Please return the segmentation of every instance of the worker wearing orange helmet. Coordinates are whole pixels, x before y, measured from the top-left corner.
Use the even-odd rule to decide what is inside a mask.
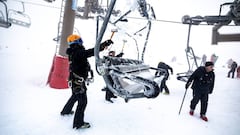
[[[87,59],[88,58],[92,56],[94,56],[94,48],[89,49],[85,49],[82,38],[78,35],[73,34],[73,35],[68,36],[67,41],[69,45],[69,46],[66,51],[67,56],[68,54],[69,62],[69,83],[72,90],[72,94],[71,96],[65,105],[62,111],[61,110],[61,115],[66,115],[75,113],[72,109],[75,103],[78,102],[73,122],[73,128],[80,129],[85,128],[89,128],[90,124],[89,123],[84,121],[84,115],[85,109],[87,105],[87,88],[85,82],[88,76],[89,66],[90,65]],[[100,51],[104,50],[104,48],[112,44],[113,44],[112,40],[106,40],[105,42],[101,43],[100,47]]]

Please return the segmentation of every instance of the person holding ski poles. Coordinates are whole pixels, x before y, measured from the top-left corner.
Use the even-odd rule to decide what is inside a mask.
[[[73,128],[80,129],[87,128],[91,127],[89,123],[84,121],[84,115],[85,109],[87,105],[87,93],[86,80],[88,76],[89,66],[89,64],[87,58],[94,56],[94,48],[89,49],[85,49],[85,48],[83,44],[82,38],[78,35],[73,34],[68,36],[67,41],[69,45],[69,48],[67,48],[66,53],[68,55],[69,61],[69,86],[70,86],[72,90],[72,94],[71,96],[60,113],[62,116],[75,113],[71,110],[76,102],[78,103],[73,121]],[[112,40],[106,40],[105,42],[101,43],[100,47],[100,51],[103,51],[105,47],[107,47],[112,44],[113,44]]]
[[[213,71],[214,63],[209,61],[205,63],[205,66],[201,66],[196,69],[192,74],[188,80],[185,86],[186,89],[192,84],[191,88],[193,89],[193,97],[190,103],[190,110],[189,114],[194,116],[194,112],[195,108],[199,101],[199,99],[201,103],[200,114],[200,118],[205,121],[208,121],[208,119],[206,116],[207,109],[208,105],[208,94],[211,94],[213,91],[215,79],[215,74]],[[193,84],[192,82],[193,80]]]

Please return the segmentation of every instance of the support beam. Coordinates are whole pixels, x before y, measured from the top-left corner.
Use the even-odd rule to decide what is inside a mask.
[[[238,34],[221,34],[217,31],[214,31],[213,29],[212,34],[212,43],[213,45],[217,45],[219,41],[220,42],[239,42],[240,40],[240,33]]]
[[[240,40],[240,33],[225,34],[221,34],[217,31],[223,26],[221,25],[217,25],[213,27],[212,32],[212,43],[213,45],[217,45],[219,41],[220,42],[239,42]]]

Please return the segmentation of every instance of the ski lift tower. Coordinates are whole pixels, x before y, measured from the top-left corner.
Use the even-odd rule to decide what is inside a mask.
[[[74,24],[75,20],[75,9],[74,9],[76,6],[75,0],[62,0],[59,24],[62,24],[62,26],[57,26],[59,27],[58,32],[59,39],[60,43],[59,48],[57,48],[55,54],[53,62],[50,73],[48,79],[47,83],[49,83],[50,87],[58,89],[63,89],[68,88],[68,74],[69,76],[68,69],[68,60],[66,52],[67,46],[68,48],[67,38],[69,35],[73,33]]]

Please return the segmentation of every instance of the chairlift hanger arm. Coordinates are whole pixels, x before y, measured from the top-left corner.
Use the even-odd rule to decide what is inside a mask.
[[[106,16],[105,15],[104,21],[102,25],[102,27],[98,36],[97,37],[97,38],[94,50],[95,60],[96,65],[96,69],[99,75],[100,74],[101,74],[98,69],[98,67],[102,65],[101,60],[99,55],[100,49],[100,42],[101,42],[106,29],[109,21],[110,19],[111,14],[113,10],[114,6],[116,2],[116,0],[112,0],[108,9]]]
[[[191,48],[189,44],[190,42],[191,27],[194,23],[194,25],[198,25],[202,20],[202,17],[198,17],[200,16],[190,18],[188,15],[184,15],[186,16],[183,16],[182,20],[183,24],[187,24],[189,25],[188,28],[187,42],[187,46],[185,50],[186,57],[187,59],[188,66],[188,70],[187,72],[179,73],[177,74],[177,78],[178,80],[186,82],[191,74],[193,72],[191,72],[194,64],[197,68],[198,66],[195,54],[192,47]],[[192,60],[190,59],[193,59],[193,62],[192,67],[190,61]]]
[[[4,6],[5,11],[4,11],[6,16],[5,18],[3,14],[2,13],[3,19],[0,19],[0,27],[8,28],[12,25],[11,24],[8,20],[8,13],[7,9],[8,11],[7,7],[7,3],[6,5],[5,0],[0,0],[0,4],[1,2]]]

